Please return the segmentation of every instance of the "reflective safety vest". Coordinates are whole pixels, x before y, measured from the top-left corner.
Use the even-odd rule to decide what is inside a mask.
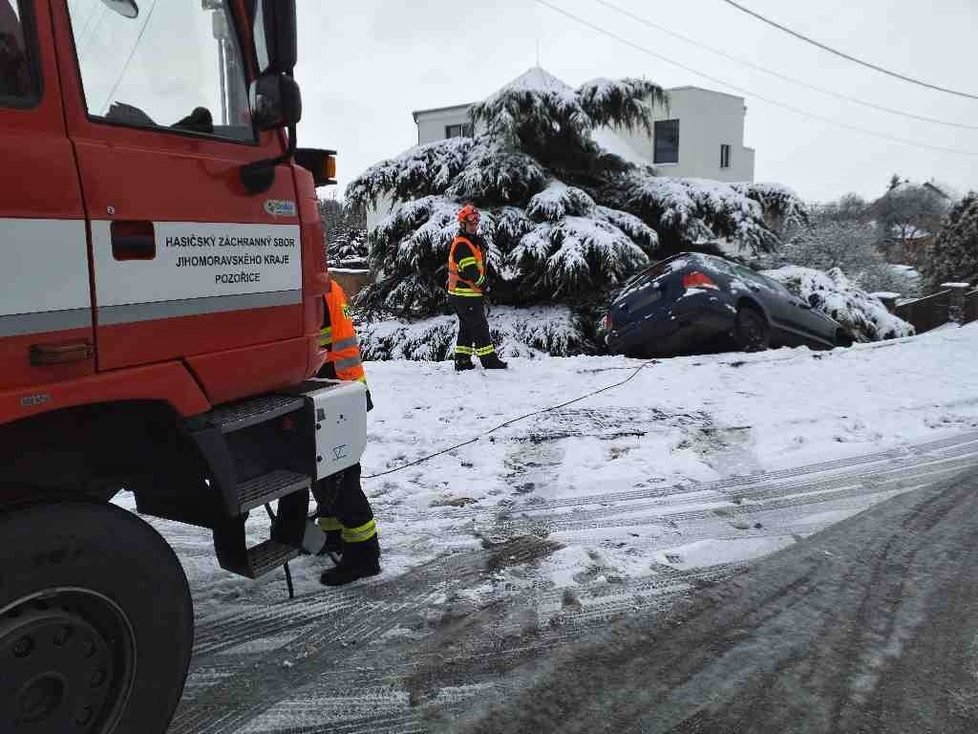
[[[330,291],[324,295],[325,306],[329,317],[329,325],[324,327],[321,332],[320,347],[328,350],[327,361],[332,364],[339,380],[356,380],[366,384],[366,377],[360,354],[359,344],[345,293],[342,287],[333,279],[330,284]]]
[[[485,270],[484,259],[482,250],[462,235],[457,235],[453,241],[450,249],[448,265],[449,272],[448,291],[450,295],[468,297],[483,297],[482,286],[485,281]],[[479,275],[478,279],[474,281],[465,279],[459,272],[474,264],[477,268]],[[457,260],[457,249],[460,245],[469,248],[469,255]],[[466,254],[463,250],[460,254]]]

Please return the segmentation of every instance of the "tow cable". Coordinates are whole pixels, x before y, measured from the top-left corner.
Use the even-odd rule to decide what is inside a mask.
[[[390,475],[427,462],[435,458],[475,443],[503,429],[530,418],[556,411],[571,405],[578,403],[602,393],[621,387],[631,381],[648,366],[658,364],[659,360],[652,359],[644,362],[636,368],[632,372],[626,379],[603,387],[562,403],[531,412],[509,420],[494,427],[467,440],[418,459],[372,475],[364,475],[364,479],[374,479]]]

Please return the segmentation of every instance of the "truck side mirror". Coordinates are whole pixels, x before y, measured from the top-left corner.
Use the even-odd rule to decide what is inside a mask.
[[[256,49],[260,75],[270,72],[291,74],[297,62],[297,21],[295,0],[256,0],[252,31]]]
[[[298,84],[293,78],[283,73],[273,73],[269,72],[258,77],[251,85],[249,94],[252,117],[256,128],[262,131],[294,126],[300,121],[302,112],[301,92]]]

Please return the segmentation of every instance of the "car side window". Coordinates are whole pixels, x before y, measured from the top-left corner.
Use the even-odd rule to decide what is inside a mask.
[[[228,0],[164,0],[148,3],[117,2],[107,3],[102,0],[69,0],[68,6],[87,108],[90,116],[117,124],[192,133],[248,142],[255,140],[246,86],[247,78]]]
[[[0,0],[0,107],[20,107],[29,106],[37,99],[39,92],[38,77],[33,59],[26,13],[28,9],[16,0]]]

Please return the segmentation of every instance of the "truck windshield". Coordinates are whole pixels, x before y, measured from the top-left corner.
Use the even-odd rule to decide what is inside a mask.
[[[246,87],[246,76],[237,34],[226,0],[151,0],[140,2],[137,17],[127,17],[100,0],[69,0],[68,5],[88,112],[92,116],[128,126],[164,128],[240,140],[254,140]]]

